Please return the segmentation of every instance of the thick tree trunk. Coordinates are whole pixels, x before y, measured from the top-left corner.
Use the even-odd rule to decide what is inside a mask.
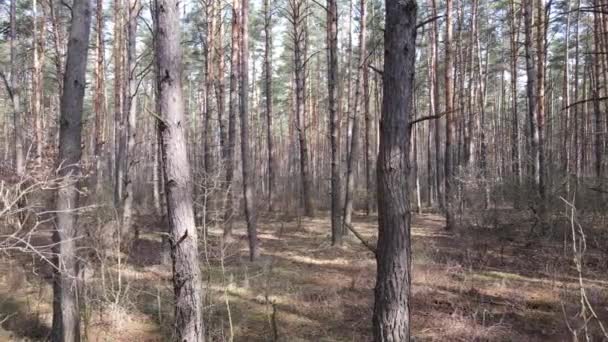
[[[530,129],[532,134],[532,138],[530,142],[530,146],[532,158],[532,167],[535,185],[538,187],[539,181],[539,170],[538,159],[539,161],[538,145],[539,137],[538,132],[536,104],[537,100],[536,87],[535,85],[537,80],[536,71],[536,67],[534,64],[534,50],[533,43],[534,39],[533,34],[533,11],[532,0],[523,0],[524,36],[525,34],[525,55],[527,76],[526,85],[526,92],[528,104],[528,116]]]
[[[178,341],[199,342],[204,341],[204,334],[202,318],[202,303],[200,271],[198,259],[197,231],[194,220],[192,197],[192,186],[185,134],[185,121],[181,79],[181,58],[179,8],[179,2],[175,0],[156,0],[155,5],[156,27],[155,31],[156,41],[156,56],[158,89],[159,115],[162,119],[160,130],[162,141],[162,151],[170,235],[171,256],[173,267],[173,282],[175,298],[174,340]]]
[[[253,202],[253,194],[254,188],[252,179],[253,173],[251,162],[251,153],[249,145],[249,108],[248,104],[249,88],[248,70],[249,56],[248,42],[249,38],[248,24],[249,12],[249,0],[242,0],[241,15],[241,29],[240,74],[241,78],[240,97],[241,144],[242,176],[244,207],[244,211],[247,227],[250,255],[250,260],[253,261],[259,256],[256,223],[256,209]]]
[[[416,23],[417,6],[415,0],[386,0],[386,27],[384,33],[385,48],[384,77],[384,91],[380,135],[380,145],[377,163],[378,209],[379,232],[376,257],[377,261],[377,280],[375,290],[375,302],[373,316],[373,328],[374,340],[378,342],[406,342],[410,340],[410,295],[411,275],[410,212],[408,175],[409,171],[409,152],[410,136],[409,124],[411,115],[414,86]]]
[[[73,14],[68,43],[67,57],[60,108],[61,112],[59,140],[59,151],[57,169],[61,179],[56,198],[56,215],[55,220],[57,229],[53,234],[53,240],[56,244],[55,251],[57,256],[56,265],[59,270],[54,272],[54,285],[53,328],[52,341],[72,342],[80,340],[80,333],[77,276],[78,271],[75,240],[78,236],[78,231],[76,225],[76,212],[78,208],[79,195],[78,184],[81,174],[81,142],[84,92],[91,18],[91,8],[88,0],[75,0],[72,6]]]
[[[336,0],[327,0],[327,33],[328,55],[328,96],[329,126],[331,157],[331,200],[331,219],[332,245],[340,245],[342,242],[342,236],[340,208],[340,197],[341,192],[340,179],[340,166],[338,129],[337,83],[338,65],[338,29],[337,25],[338,15],[337,4]]]

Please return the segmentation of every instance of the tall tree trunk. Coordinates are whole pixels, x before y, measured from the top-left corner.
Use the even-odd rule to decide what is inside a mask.
[[[593,142],[594,164],[593,163],[594,176],[599,179],[601,177],[602,163],[602,140],[601,133],[602,129],[601,118],[601,103],[600,105],[601,90],[602,86],[600,81],[601,73],[601,63],[602,59],[601,52],[601,30],[600,25],[602,25],[600,13],[595,12],[594,13],[593,47],[592,60],[593,65],[592,78],[593,114],[594,119]],[[599,0],[594,0],[594,7],[599,7]]]
[[[342,235],[340,209],[340,197],[341,192],[340,179],[340,159],[338,147],[340,143],[338,137],[338,115],[337,96],[338,52],[338,29],[337,25],[338,17],[337,3],[336,0],[327,0],[327,33],[328,55],[328,96],[329,126],[331,157],[331,219],[332,245],[340,245],[342,242]]]
[[[306,128],[307,122],[306,118],[305,95],[305,82],[307,62],[305,59],[307,55],[306,50],[306,45],[307,35],[305,27],[305,20],[308,15],[308,7],[304,0],[290,0],[291,21],[293,26],[294,50],[295,79],[296,93],[296,127],[298,134],[300,154],[301,196],[304,209],[304,214],[309,217],[314,216],[314,210],[312,200],[312,182],[310,174],[310,166],[308,154],[308,143],[306,133]]]
[[[438,86],[438,79],[439,75],[437,71],[438,55],[438,38],[439,32],[437,20],[433,20],[431,28],[430,41],[430,59],[429,82],[430,86],[429,91],[429,95],[432,99],[430,101],[431,115],[437,115],[440,109]],[[441,129],[440,120],[436,119],[434,123],[435,167],[434,181],[436,198],[440,208],[445,208],[445,194],[442,194],[440,190],[441,186],[441,172],[440,165],[442,165],[441,154],[441,145],[440,141],[441,135]],[[437,11],[436,0],[428,0],[431,8],[433,18],[437,16]]]
[[[344,225],[347,226],[351,224],[352,219],[353,205],[355,186],[355,175],[357,163],[357,158],[359,158],[359,115],[358,111],[363,85],[362,79],[365,67],[366,52],[366,15],[365,0],[360,0],[360,19],[359,42],[359,64],[357,70],[357,75],[355,85],[356,89],[355,94],[353,110],[348,114],[352,116],[350,147],[347,163],[346,188],[344,210]]]
[[[16,0],[11,0],[10,5],[10,36],[9,40],[10,48],[10,87],[11,101],[13,106],[14,142],[14,164],[17,175],[22,176],[25,172],[26,163],[25,158],[25,154],[23,146],[23,133],[21,113],[20,92],[20,86],[18,85],[17,74],[17,45]]]
[[[123,173],[122,158],[123,149],[122,144],[124,132],[123,105],[123,81],[122,77],[123,73],[123,36],[122,13],[122,0],[114,0],[114,37],[113,35],[114,76],[114,155],[112,159],[114,162],[114,204],[116,208],[121,204],[122,198],[124,175]]]
[[[104,31],[104,18],[103,1],[97,1],[96,10],[96,61],[94,73],[95,81],[94,114],[95,113],[94,153],[95,167],[94,175],[92,184],[96,190],[97,193],[101,193],[103,181],[102,176],[102,155],[105,148],[105,136],[104,132],[106,112],[105,77],[105,60],[104,56],[105,52]]]
[[[380,342],[406,342],[410,340],[410,297],[411,275],[410,212],[408,175],[409,171],[409,153],[410,135],[409,125],[411,114],[414,83],[416,30],[416,16],[417,8],[415,0],[386,0],[386,25],[384,33],[385,50],[384,67],[384,91],[380,135],[380,145],[377,163],[378,211],[377,278],[375,290],[375,302],[373,314],[373,330],[374,340]]]
[[[174,340],[178,341],[199,342],[204,341],[204,334],[202,316],[202,301],[200,271],[198,259],[197,231],[194,220],[192,197],[192,186],[185,134],[185,122],[181,75],[182,68],[181,59],[179,8],[179,2],[175,0],[156,0],[155,5],[155,32],[156,42],[155,46],[157,70],[159,115],[162,119],[160,127],[162,142],[162,151],[170,235],[171,256],[173,267],[173,283],[175,298]]]
[[[38,17],[38,7],[37,0],[33,0],[32,6],[33,10],[33,50],[33,63],[32,86],[32,115],[34,120],[36,155],[36,161],[38,165],[41,162],[44,143],[42,129],[43,131],[43,101],[42,97],[43,91],[43,77],[44,49],[44,39],[45,35],[44,24],[44,16],[40,21]]]
[[[59,153],[57,161],[57,169],[61,180],[56,196],[56,213],[55,220],[57,229],[53,233],[54,248],[57,256],[56,263],[57,268],[54,272],[54,303],[61,303],[53,306],[53,331],[52,340],[65,342],[80,341],[80,333],[77,276],[78,271],[75,240],[78,236],[76,217],[79,199],[78,178],[82,175],[80,162],[82,153],[81,144],[83,106],[91,17],[91,8],[88,0],[75,0],[72,6],[73,15],[69,35],[66,63],[60,109],[61,113],[59,139]]]
[[[445,154],[444,168],[445,166],[445,197],[446,229],[450,230],[454,228],[454,220],[455,182],[453,174],[454,170],[454,159],[457,147],[454,140],[455,128],[455,123],[453,103],[453,77],[452,50],[451,46],[452,42],[452,0],[446,0],[446,23],[445,50],[445,93],[446,131]]]
[[[363,76],[363,95],[362,99],[363,101],[362,106],[365,123],[365,158],[366,180],[366,213],[369,217],[373,209],[374,193],[372,188],[373,184],[372,176],[373,174],[373,158],[371,145],[372,133],[372,119],[370,111],[369,86],[369,69],[367,65],[367,56],[364,56],[362,67]],[[362,10],[361,14],[362,20],[366,21],[366,4],[362,2]],[[364,39],[364,40],[367,45],[367,39]]]
[[[571,6],[569,1],[568,4],[568,10],[566,14],[565,52],[564,61],[564,72],[562,102],[562,106],[564,113],[564,117],[562,130],[563,134],[563,143],[562,150],[563,154],[562,161],[562,166],[565,171],[567,193],[570,194],[570,168],[571,164],[570,159],[570,150],[569,146],[570,136],[570,92],[570,74],[569,61],[570,53],[569,55],[570,39],[570,10]]]
[[[264,57],[265,79],[265,103],[266,125],[267,142],[268,166],[268,208],[269,212],[273,212],[273,193],[275,185],[275,169],[272,130],[273,108],[272,74],[272,14],[269,3],[269,0],[264,0],[264,21],[265,43]]]
[[[538,187],[539,181],[539,167],[538,163],[539,157],[538,149],[539,137],[538,132],[536,102],[538,101],[535,86],[537,81],[536,68],[534,60],[535,53],[533,43],[534,39],[533,34],[533,0],[523,0],[524,36],[525,34],[525,54],[527,77],[526,90],[528,105],[528,115],[530,130],[531,128],[532,138],[530,142],[530,146],[532,157],[532,167],[535,185]]]
[[[253,261],[259,256],[256,223],[256,211],[253,201],[253,193],[254,189],[252,180],[253,172],[251,165],[251,153],[249,145],[249,109],[248,105],[249,87],[248,71],[249,55],[249,33],[248,29],[249,7],[249,0],[242,0],[241,13],[241,45],[240,64],[241,68],[240,73],[241,78],[240,97],[241,146],[243,196],[244,200],[244,211],[247,227],[250,255],[250,260]]]
[[[546,13],[549,9],[545,10],[544,0],[537,0],[537,19],[536,26],[538,30],[537,41],[537,74],[536,72],[537,80],[537,91],[536,112],[538,138],[537,166],[538,192],[541,203],[541,210],[544,207],[543,203],[546,197],[545,162],[544,144],[545,106],[545,83],[546,61],[546,40],[548,21],[546,17]]]
[[[214,172],[212,144],[213,145],[212,117],[213,113],[213,98],[214,93],[213,89],[215,77],[214,57],[215,57],[215,0],[209,0],[207,3],[207,40],[206,44],[205,97],[205,111],[203,120],[204,124],[204,164],[206,187],[210,187],[212,183],[211,179]],[[210,188],[206,190],[207,193],[211,191]],[[210,203],[208,199],[206,203]]]
[[[122,214],[122,230],[121,234],[126,238],[131,239],[130,233],[132,224],[134,189],[134,184],[137,161],[135,152],[135,148],[137,133],[137,99],[136,95],[138,86],[138,81],[136,75],[137,58],[136,53],[137,21],[139,13],[139,0],[129,0],[128,9],[127,35],[126,60],[125,64],[127,81],[125,89],[123,120],[126,120],[126,153],[124,156],[126,166],[124,170],[124,184]],[[139,234],[136,229],[134,238],[137,239]]]
[[[226,157],[226,206],[224,220],[224,240],[230,240],[232,235],[232,216],[234,211],[233,206],[232,183],[234,175],[234,161],[236,138],[236,115],[239,105],[239,80],[240,66],[239,62],[240,58],[240,24],[241,26],[240,16],[241,12],[240,7],[240,0],[233,0],[232,5],[232,18],[231,37],[232,41],[231,52],[231,69],[229,91],[229,107],[228,130],[228,141]]]
[[[574,141],[573,145],[574,159],[574,168],[575,178],[577,185],[581,174],[581,162],[582,154],[579,153],[578,147],[581,142],[581,136],[579,127],[582,120],[579,117],[579,105],[575,105],[573,109],[574,111],[573,119],[574,127]],[[575,54],[574,77],[574,101],[577,102],[579,97],[579,35],[580,15],[580,11],[576,11],[575,30]],[[576,8],[579,8],[580,4],[580,0],[578,0]]]
[[[516,15],[515,4],[515,0],[510,0],[510,13],[509,17],[510,21],[511,72],[511,90],[512,102],[511,106],[512,112],[511,123],[512,121],[511,142],[512,170],[514,179],[516,184],[521,183],[521,147],[519,133],[518,100],[518,92],[517,88],[518,80],[518,68],[519,46],[519,38],[520,16]]]
[[[223,10],[222,6],[217,6],[217,14],[216,25],[218,34],[216,47],[217,53],[217,73],[215,81],[216,101],[216,106],[220,135],[220,155],[222,159],[222,167],[226,168],[227,152],[227,147],[226,142],[227,138],[227,134],[225,118],[225,87],[224,76],[225,64],[224,53],[223,30]]]

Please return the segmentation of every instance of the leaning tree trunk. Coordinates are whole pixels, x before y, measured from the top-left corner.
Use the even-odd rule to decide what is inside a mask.
[[[82,151],[81,144],[83,104],[86,79],[86,72],[91,16],[90,4],[88,0],[75,0],[72,7],[73,14],[68,43],[67,57],[60,108],[61,113],[59,137],[59,152],[57,162],[58,175],[61,179],[56,198],[56,215],[55,219],[57,229],[53,234],[53,240],[56,245],[56,268],[54,274],[54,285],[53,328],[52,340],[68,342],[80,340],[79,309],[77,287],[77,261],[75,240],[78,234],[76,223],[76,212],[78,207],[79,195],[78,185],[81,174],[80,164]]]
[[[187,144],[184,130],[186,129],[181,81],[181,59],[179,5],[178,0],[159,0],[155,2],[156,30],[156,53],[159,111],[159,115],[162,119],[160,126],[162,145],[162,155],[165,179],[165,185],[170,233],[170,243],[173,268],[173,282],[175,302],[174,340],[179,341],[197,342],[204,341],[204,334],[202,318],[202,303],[200,271],[198,259],[197,230],[194,221],[190,167],[187,152]]]
[[[244,204],[244,211],[247,227],[250,255],[250,260],[253,261],[259,255],[256,226],[256,216],[255,207],[253,203],[253,191],[252,172],[250,160],[251,154],[249,143],[249,126],[248,119],[249,115],[248,100],[249,91],[248,68],[249,57],[248,50],[248,22],[249,0],[242,0],[241,17],[241,52],[240,56],[241,76],[240,101],[241,141],[242,177]]]
[[[375,290],[375,303],[373,315],[373,328],[374,340],[378,342],[405,342],[410,340],[410,300],[411,266],[409,186],[408,182],[410,133],[409,125],[412,108],[412,96],[414,88],[416,25],[417,6],[415,0],[386,0],[386,27],[384,35],[385,46],[384,79],[384,91],[380,132],[380,143],[377,163],[378,207],[379,235],[376,255],[377,263],[377,280]]]

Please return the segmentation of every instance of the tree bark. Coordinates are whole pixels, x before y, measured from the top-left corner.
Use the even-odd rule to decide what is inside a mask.
[[[126,60],[125,64],[127,81],[124,90],[124,109],[123,120],[126,120],[126,149],[124,157],[125,161],[124,178],[122,214],[122,236],[130,240],[134,236],[130,236],[132,227],[133,203],[134,191],[133,187],[134,183],[136,166],[138,161],[135,152],[135,148],[137,133],[137,99],[136,95],[138,86],[138,81],[136,78],[136,69],[137,63],[136,48],[137,22],[140,4],[138,0],[129,0],[128,7],[127,37]],[[137,239],[139,234],[136,229],[134,238]]]
[[[75,240],[78,236],[76,213],[78,209],[79,195],[78,182],[81,175],[81,144],[83,103],[86,80],[86,72],[91,16],[90,4],[88,0],[75,0],[72,7],[73,14],[68,43],[67,56],[60,107],[61,113],[59,139],[59,152],[57,162],[58,175],[62,178],[56,196],[56,213],[55,220],[57,228],[53,233],[54,248],[57,256],[54,274],[54,283],[53,328],[52,341],[72,342],[80,340],[79,308],[77,286],[77,275],[78,271]]]
[[[25,162],[26,164],[23,145],[23,130],[22,125],[20,95],[20,86],[18,85],[17,74],[17,45],[16,0],[11,0],[10,5],[10,36],[9,40],[10,48],[10,88],[11,100],[13,108],[14,140],[14,164],[17,175],[22,176],[25,172]]]
[[[536,44],[537,44],[537,68],[536,72],[537,80],[536,84],[537,88],[536,114],[537,124],[536,123],[538,139],[536,162],[537,166],[536,175],[538,182],[538,193],[541,203],[541,210],[544,206],[543,203],[546,197],[545,162],[544,144],[545,136],[544,131],[545,121],[545,84],[546,62],[546,47],[547,23],[546,12],[550,8],[545,9],[544,0],[537,0],[537,20],[536,25],[538,32]],[[549,1],[548,6],[551,5]]]
[[[305,216],[311,217],[315,214],[312,201],[312,182],[310,176],[310,166],[308,154],[308,142],[306,134],[306,126],[307,122],[306,117],[305,97],[306,57],[306,44],[307,34],[305,28],[305,20],[308,15],[308,8],[304,0],[290,0],[289,4],[290,8],[290,20],[293,27],[292,35],[294,48],[295,88],[296,129],[298,134],[300,158],[301,199],[304,209]]]
[[[95,162],[94,181],[91,183],[99,194],[102,189],[102,155],[105,148],[105,141],[104,126],[106,115],[105,75],[105,60],[104,56],[105,52],[104,32],[103,1],[97,1],[96,14],[96,61],[94,74],[95,76],[95,96],[94,100],[95,126],[93,153]]]
[[[253,172],[251,168],[251,153],[249,145],[249,108],[248,104],[249,88],[248,70],[249,54],[248,44],[249,34],[248,28],[249,8],[249,0],[242,0],[241,11],[241,27],[240,74],[241,78],[240,97],[241,144],[242,177],[245,219],[246,219],[249,244],[250,260],[253,261],[259,256],[256,223],[256,209],[253,202],[253,184],[252,180]]]
[[[341,245],[343,232],[341,228],[340,201],[341,188],[340,181],[340,166],[338,129],[337,83],[338,65],[338,25],[337,27],[338,15],[337,4],[336,0],[327,0],[327,33],[328,55],[328,98],[329,126],[331,157],[331,181],[331,221],[332,245]]]
[[[359,137],[359,101],[361,101],[361,94],[363,91],[363,79],[364,69],[367,69],[366,62],[366,15],[365,0],[360,0],[360,19],[359,42],[359,62],[355,84],[356,89],[355,94],[353,110],[348,114],[352,116],[351,121],[352,121],[350,137],[350,150],[348,154],[347,166],[346,185],[344,212],[344,226],[351,225],[352,219],[353,205],[355,186],[355,170],[359,153],[360,146]],[[345,227],[342,231],[346,231]]]
[[[269,0],[264,0],[264,21],[265,43],[264,57],[265,79],[265,105],[266,123],[268,175],[268,208],[269,212],[274,212],[273,201],[273,194],[275,186],[275,168],[272,131],[273,109],[272,73],[272,14],[269,3]]]
[[[122,13],[122,0],[114,0],[114,37],[113,35],[114,76],[114,155],[112,159],[114,162],[114,205],[118,208],[122,200],[122,196],[124,176],[124,169],[122,164],[123,144],[124,127],[123,110],[123,52],[123,36]]]
[[[414,85],[416,27],[417,6],[415,0],[386,0],[386,25],[384,33],[385,48],[384,69],[384,91],[380,132],[380,144],[377,165],[378,203],[378,214],[377,277],[373,318],[373,330],[374,340],[380,342],[406,342],[410,340],[410,295],[411,275],[410,212],[408,175],[409,171],[409,153],[410,135],[409,125],[412,108],[412,97]]]
[[[42,154],[44,142],[43,138],[42,127],[43,121],[42,117],[43,113],[43,101],[42,97],[43,91],[43,72],[42,68],[44,63],[44,39],[45,35],[44,26],[44,17],[39,23],[38,14],[38,7],[37,0],[33,0],[32,6],[33,12],[33,50],[33,61],[32,90],[32,101],[31,105],[32,111],[32,116],[34,120],[35,140],[35,151],[36,163],[40,165],[42,158]],[[40,28],[38,26],[42,24]]]
[[[240,58],[240,0],[233,0],[232,5],[232,18],[231,37],[232,41],[231,52],[231,69],[229,91],[229,106],[228,129],[228,142],[226,156],[226,205],[224,219],[224,240],[230,240],[232,235],[232,218],[233,212],[232,183],[234,175],[234,155],[236,140],[236,115],[239,104],[239,80],[240,66],[239,62]]]
[[[525,34],[525,53],[527,77],[526,90],[528,105],[528,116],[530,129],[532,137],[530,144],[531,153],[533,162],[531,166],[533,171],[534,183],[538,188],[539,180],[539,170],[538,159],[539,161],[538,147],[539,137],[538,132],[536,104],[537,100],[537,95],[535,90],[537,78],[536,73],[536,68],[534,60],[533,33],[533,11],[532,0],[523,0],[524,36]]]
[[[518,98],[518,92],[517,88],[518,80],[518,67],[519,45],[519,30],[521,17],[516,15],[515,4],[515,0],[510,0],[510,12],[509,16],[510,22],[511,71],[511,90],[512,102],[511,106],[512,112],[511,123],[512,121],[511,142],[512,170],[514,179],[516,184],[521,184],[521,147],[519,133]]]
[[[179,5],[178,0],[156,0],[155,5],[156,27],[155,31],[156,45],[156,56],[158,89],[159,115],[162,119],[160,130],[162,142],[162,155],[165,179],[165,186],[170,233],[170,243],[173,268],[173,283],[175,298],[175,312],[174,337],[176,341],[200,342],[204,340],[204,334],[202,316],[202,301],[200,271],[198,259],[197,231],[194,220],[192,197],[192,185],[184,130],[186,129],[181,80],[181,59]]]
[[[446,224],[446,230],[450,230],[454,228],[454,220],[455,182],[453,174],[454,170],[454,158],[457,152],[454,137],[456,127],[453,110],[453,77],[452,50],[451,46],[452,42],[452,0],[446,0],[446,24],[445,47],[445,93],[446,131],[445,154],[444,166],[445,168],[445,175],[444,179],[445,185],[445,202]]]

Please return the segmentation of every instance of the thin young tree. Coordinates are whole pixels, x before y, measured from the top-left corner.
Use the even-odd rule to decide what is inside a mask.
[[[384,61],[384,91],[380,129],[380,143],[377,164],[378,235],[377,256],[377,280],[375,290],[375,302],[373,314],[373,330],[374,340],[378,342],[406,342],[410,340],[410,296],[411,276],[410,211],[408,174],[409,170],[410,121],[412,110],[412,99],[414,88],[415,54],[417,5],[415,0],[386,0],[386,25],[384,33],[385,50]]]
[[[78,236],[76,217],[80,192],[78,188],[79,178],[82,173],[80,164],[81,156],[83,104],[86,81],[86,72],[91,16],[90,0],[75,0],[72,6],[72,19],[68,42],[67,54],[60,108],[61,115],[59,133],[59,152],[57,162],[58,175],[61,180],[56,196],[56,229],[53,233],[56,256],[54,272],[53,301],[53,327],[52,340],[65,342],[80,341],[80,325],[79,320],[80,314],[78,301],[76,240]]]
[[[94,181],[92,183],[98,193],[102,190],[102,155],[105,148],[105,137],[104,126],[107,111],[106,104],[105,81],[105,59],[104,22],[104,12],[103,1],[97,1],[96,8],[96,62],[94,71],[95,83],[94,111],[95,115],[95,127],[93,151],[95,163]]]
[[[264,51],[265,99],[266,133],[267,137],[268,189],[268,209],[270,213],[274,210],[273,203],[273,193],[275,185],[275,167],[272,130],[273,112],[272,70],[272,12],[270,6],[270,0],[264,0],[264,24],[265,44]]]
[[[195,224],[192,197],[192,187],[185,132],[186,127],[185,122],[181,75],[182,69],[182,55],[180,41],[179,0],[157,0],[154,7],[155,23],[155,53],[157,76],[158,107],[160,120],[161,144],[170,235],[169,239],[173,269],[173,284],[175,299],[174,341],[200,342],[205,340],[202,316],[202,288],[198,258],[197,231]]]
[[[454,115],[453,100],[453,80],[452,41],[453,32],[452,23],[452,0],[446,0],[446,12],[445,49],[445,102],[446,126],[445,159],[444,158],[445,175],[444,179],[445,185],[445,198],[446,230],[450,230],[454,228],[454,194],[455,196],[454,171],[455,166],[454,159],[458,149],[455,143],[455,132],[456,128]]]

